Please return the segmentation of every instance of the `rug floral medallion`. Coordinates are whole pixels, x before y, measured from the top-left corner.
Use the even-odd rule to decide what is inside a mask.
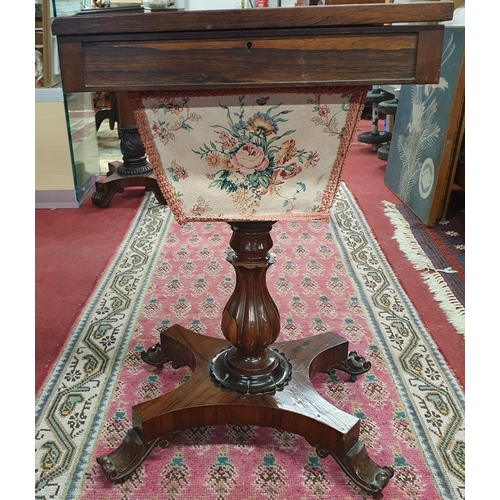
[[[321,459],[303,437],[267,428],[234,425],[197,428],[177,434],[166,449],[155,448],[145,462],[121,484],[109,484],[95,459],[119,446],[131,426],[131,406],[178,387],[191,375],[188,368],[173,369],[168,363],[161,372],[141,361],[140,352],[158,342],[160,328],[176,323],[202,334],[221,338],[220,317],[235,284],[234,271],[225,259],[232,230],[223,222],[172,223],[171,212],[148,193],[128,235],[86,307],[36,402],[36,498],[41,499],[309,499],[353,500],[370,498],[347,478],[332,458]],[[385,499],[465,499],[464,394],[384,258],[348,189],[341,183],[329,221],[279,221],[272,230],[276,263],[268,269],[268,287],[280,311],[282,328],[278,341],[295,339],[333,330],[349,340],[350,347],[372,362],[372,369],[353,383],[343,373],[315,375],[314,386],[325,399],[361,420],[361,436],[373,461],[394,467],[395,475],[383,492]]]

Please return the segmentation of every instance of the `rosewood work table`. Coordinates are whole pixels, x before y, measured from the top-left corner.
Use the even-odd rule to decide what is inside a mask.
[[[301,435],[315,448],[320,457],[332,456],[347,475],[361,489],[379,499],[395,471],[372,461],[359,437],[361,421],[329,403],[315,391],[310,380],[317,373],[339,370],[348,374],[352,382],[371,368],[370,362],[348,348],[348,341],[333,332],[286,342],[276,342],[280,333],[280,315],[266,285],[266,271],[273,262],[271,230],[276,219],[327,218],[367,89],[380,84],[430,84],[439,82],[443,29],[439,22],[453,18],[453,2],[425,2],[405,4],[362,4],[246,10],[175,12],[102,12],[55,19],[51,27],[58,38],[63,86],[65,92],[120,91],[133,111],[161,192],[179,223],[224,219],[233,228],[228,259],[236,273],[236,285],[220,320],[225,339],[200,335],[177,325],[162,330],[160,342],[142,353],[142,360],[160,369],[167,362],[192,368],[192,376],[176,390],[132,407],[133,426],[120,446],[97,460],[110,482],[119,482],[140,466],[155,446],[166,446],[176,432],[200,426],[232,424],[266,426]],[[337,115],[327,131],[311,131],[311,124],[303,129],[306,106]],[[156,119],[178,111],[175,106],[191,109],[175,130]],[[321,196],[300,212],[300,197],[312,183]],[[225,127],[208,121],[222,110],[229,124]],[[221,143],[207,139],[200,151],[194,151],[204,137],[213,137],[216,131]],[[308,139],[315,148],[299,150],[299,142]],[[204,203],[188,203],[193,190]],[[207,161],[220,170],[202,173]],[[318,152],[331,138],[336,148]],[[295,191],[290,196],[285,189],[292,178]],[[272,195],[278,195],[284,211],[278,210]],[[242,117],[249,109],[254,114],[245,122]],[[296,116],[294,129],[286,130]],[[201,129],[203,122],[212,135]]]

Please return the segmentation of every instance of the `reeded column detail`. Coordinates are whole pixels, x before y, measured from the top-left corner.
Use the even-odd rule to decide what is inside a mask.
[[[275,260],[275,255],[269,252],[273,245],[270,233],[274,222],[241,222],[231,223],[233,232],[230,242],[232,250],[227,259],[234,267],[236,275],[235,289],[224,309],[221,325],[224,336],[233,345],[215,357],[212,364],[212,374],[218,382],[227,388],[246,394],[256,394],[271,393],[285,386],[291,375],[291,365],[285,357],[269,346],[278,338],[280,330],[280,318],[278,309],[267,288],[266,277],[268,268]]]

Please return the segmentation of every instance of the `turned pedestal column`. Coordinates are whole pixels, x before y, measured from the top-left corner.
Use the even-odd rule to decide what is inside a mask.
[[[232,250],[227,259],[234,267],[236,274],[236,287],[223,312],[221,326],[224,336],[233,345],[215,357],[212,363],[212,374],[216,381],[226,388],[245,394],[254,394],[271,393],[285,385],[291,376],[291,365],[284,355],[269,346],[278,338],[280,330],[280,318],[278,310],[267,289],[266,280],[267,269],[275,260],[275,255],[268,252],[272,246],[270,231],[274,222],[242,222],[232,225],[233,233],[230,243]]]

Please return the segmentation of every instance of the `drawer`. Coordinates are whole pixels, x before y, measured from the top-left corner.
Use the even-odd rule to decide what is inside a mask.
[[[89,41],[82,44],[83,58],[85,65],[85,90],[110,89],[134,90],[193,89],[212,87],[256,87],[302,86],[354,84],[412,83],[415,79],[419,38],[419,32],[406,34],[357,34],[280,38],[248,38],[204,40],[157,40]]]

